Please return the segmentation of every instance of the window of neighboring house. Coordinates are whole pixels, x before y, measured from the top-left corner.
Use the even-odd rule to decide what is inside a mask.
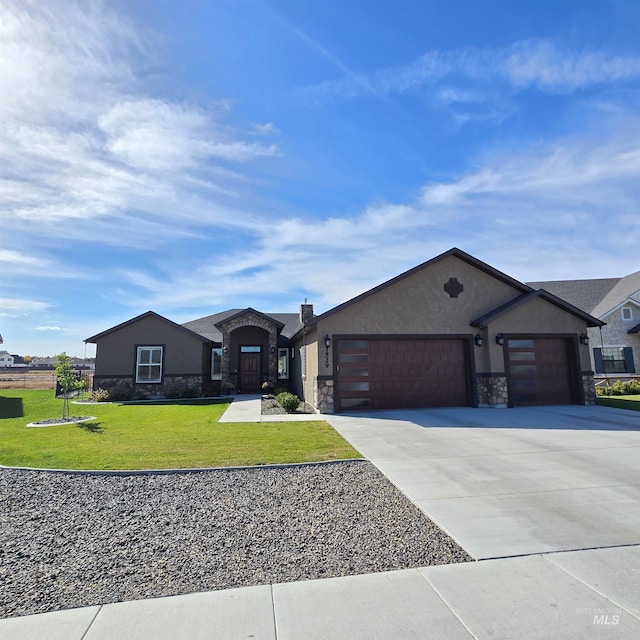
[[[136,380],[137,383],[157,383],[162,381],[162,370],[163,350],[163,346],[141,346],[137,347]]]
[[[632,307],[623,307],[622,310],[622,316],[623,320],[633,320],[633,314]]]
[[[222,377],[221,369],[222,359],[222,348],[213,348],[212,351],[211,376],[211,380],[220,380]]]
[[[626,373],[626,364],[624,352],[624,347],[604,347],[602,350],[602,355],[603,373]]]
[[[289,379],[289,348],[278,348],[278,379]]]

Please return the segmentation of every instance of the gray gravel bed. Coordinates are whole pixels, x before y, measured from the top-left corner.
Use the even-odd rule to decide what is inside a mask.
[[[324,465],[281,468],[257,468],[160,475],[94,476],[0,469],[0,617],[4,618],[97,604],[243,586],[321,578],[472,560],[464,550],[427,518],[370,463],[361,461]]]
[[[286,415],[287,413],[275,400],[275,398],[267,398],[263,397],[261,400],[261,415]],[[299,406],[294,413],[297,414],[314,414],[315,412],[313,408],[307,403],[301,401]]]

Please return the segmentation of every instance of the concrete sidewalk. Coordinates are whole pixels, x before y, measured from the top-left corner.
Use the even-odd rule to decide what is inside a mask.
[[[449,640],[503,638],[582,640],[592,638],[640,638],[640,546],[530,556],[327,579],[242,588],[97,606],[12,619],[0,620],[0,640],[191,640],[245,638],[291,640],[434,638]]]
[[[262,416],[261,411],[261,395],[237,395],[226,411],[219,420],[220,423],[259,422],[279,422],[312,421],[325,420],[325,416],[318,414],[279,414]]]

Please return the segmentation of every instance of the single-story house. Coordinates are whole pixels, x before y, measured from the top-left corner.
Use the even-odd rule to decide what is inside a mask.
[[[544,289],[565,300],[607,324],[591,328],[588,332],[591,346],[591,360],[597,379],[607,378],[627,379],[638,375],[638,366],[640,366],[640,271],[619,278],[572,280],[537,282],[528,283],[531,287]]]
[[[301,305],[299,313],[266,313],[250,308],[229,310],[179,325],[151,310],[85,340],[97,345],[94,387],[136,397],[170,395],[184,387],[205,395],[231,392],[258,393],[264,380],[292,390],[322,413],[370,409],[455,406],[498,407],[544,404],[591,404],[595,397],[587,332],[605,323],[545,290],[535,290],[459,249],[454,248],[318,316],[309,303]]]

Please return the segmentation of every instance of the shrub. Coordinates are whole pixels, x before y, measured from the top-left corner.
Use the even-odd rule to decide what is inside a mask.
[[[283,393],[289,393],[289,391],[287,388],[283,387],[278,387],[274,390],[274,394],[277,398],[277,396]]]
[[[234,385],[231,383],[227,381],[223,381],[221,384],[221,390],[222,394],[227,395],[233,393],[234,389]]]
[[[300,399],[295,395],[288,392],[284,392],[277,395],[276,398],[277,401],[287,413],[291,413],[295,412],[298,407],[300,403]]]
[[[598,396],[611,396],[632,395],[636,395],[640,394],[640,380],[633,380],[625,382],[618,380],[611,385],[607,384],[601,385],[597,387],[596,392]]]
[[[200,394],[199,390],[195,387],[183,384],[175,384],[166,388],[165,394],[167,398],[173,399],[190,398],[197,398]]]
[[[109,393],[106,389],[99,388],[91,392],[91,400],[95,402],[105,402],[109,400]]]

